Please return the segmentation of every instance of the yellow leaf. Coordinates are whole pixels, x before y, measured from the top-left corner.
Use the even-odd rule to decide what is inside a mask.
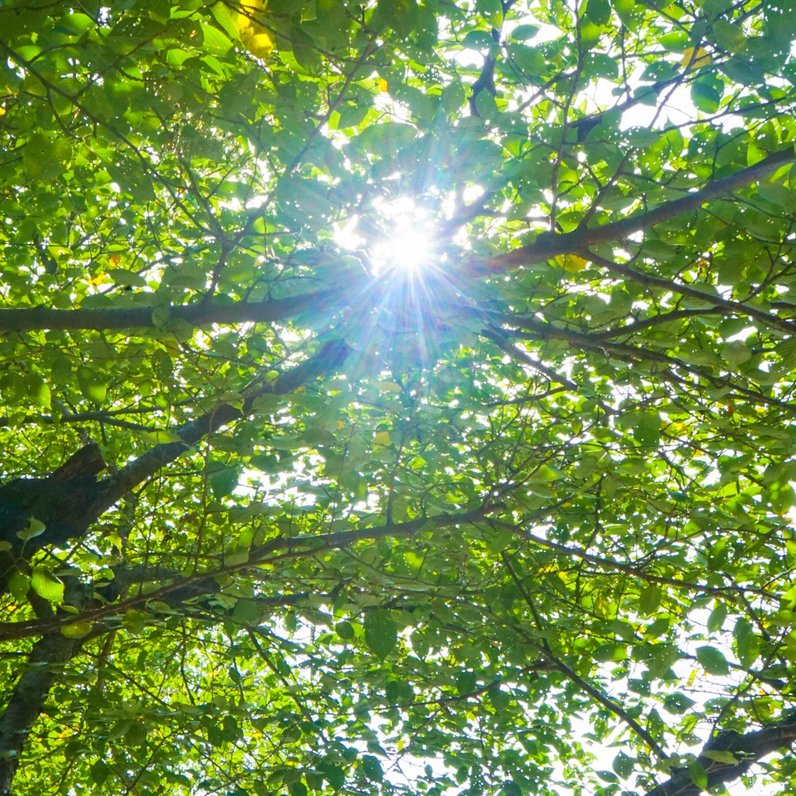
[[[248,36],[241,36],[242,41],[247,50],[253,55],[259,58],[263,58],[269,55],[273,49],[273,41],[267,32],[253,34]]]
[[[238,30],[241,41],[248,51],[256,57],[263,58],[269,55],[273,49],[274,45],[273,39],[267,29],[258,19],[263,17],[267,4],[267,0],[247,0],[241,3],[238,19]]]
[[[697,68],[710,64],[712,59],[708,51],[703,48],[688,47],[685,50],[682,58],[680,64],[688,69]]]
[[[379,446],[386,447],[390,445],[391,441],[391,437],[390,432],[386,431],[381,431],[374,434],[373,441],[374,446]]]
[[[589,261],[577,255],[571,254],[563,254],[554,258],[555,263],[568,273],[576,273],[582,270],[588,266]]]
[[[386,92],[388,89],[388,83],[386,79],[382,78],[380,78],[378,82],[378,84],[380,92]]]

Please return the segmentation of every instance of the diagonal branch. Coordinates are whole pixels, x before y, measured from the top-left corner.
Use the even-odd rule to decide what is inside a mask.
[[[266,394],[282,395],[292,392],[300,386],[340,367],[352,350],[342,339],[328,342],[310,358],[296,367],[281,374],[275,381],[266,383],[244,397],[241,405],[221,403],[195,420],[185,424],[174,431],[179,440],[157,445],[125,466],[116,474],[105,482],[103,491],[98,497],[96,511],[104,511],[131,490],[150,478],[165,466],[181,456],[206,436],[236,420],[242,419],[251,413],[258,398]]]
[[[552,665],[585,692],[592,699],[615,715],[630,727],[650,748],[661,759],[667,759],[668,755],[665,751],[644,727],[625,711],[623,707],[587,681],[576,672],[555,654],[546,638],[542,635],[540,643],[544,651],[544,657],[550,661]],[[543,632],[545,628],[541,617],[531,597],[515,570],[507,554],[502,551],[501,558],[511,578],[530,610],[538,629]]]
[[[218,576],[252,569],[263,564],[273,565],[288,559],[313,557],[322,551],[345,548],[361,541],[389,538],[409,537],[426,532],[469,524],[483,520],[490,509],[484,506],[455,514],[442,514],[423,517],[403,522],[357,528],[325,534],[308,534],[278,537],[250,550],[247,560],[232,564],[223,564],[212,570],[199,572],[190,576],[171,579],[174,573],[170,570],[155,568],[120,570],[116,592],[143,578],[148,571],[154,580],[163,579],[170,580],[155,590],[134,595],[121,602],[112,602],[113,594],[104,587],[96,589],[108,601],[89,608],[78,615],[40,618],[16,622],[0,622],[0,641],[40,636],[44,634],[58,633],[63,625],[78,622],[84,623],[115,622],[125,612],[154,600],[176,604],[183,600],[218,591]]]
[[[777,722],[758,730],[741,734],[734,731],[721,732],[709,739],[696,761],[706,775],[703,785],[696,784],[687,769],[675,769],[670,779],[647,792],[644,796],[697,796],[704,791],[732,781],[745,774],[753,764],[775,751],[789,749],[796,740],[796,713],[791,712]]]
[[[646,230],[657,224],[699,207],[706,202],[737,190],[766,175],[780,166],[796,162],[796,152],[792,146],[783,150],[773,153],[759,162],[732,175],[715,180],[697,190],[645,212],[604,225],[590,228],[579,228],[571,232],[562,234],[544,233],[538,236],[534,242],[517,248],[507,253],[489,258],[471,265],[469,270],[476,275],[484,275],[502,273],[515,267],[543,261],[562,254],[579,252],[595,244],[622,241],[638,231]]]
[[[796,413],[796,404],[788,402],[749,388],[735,382],[728,376],[710,373],[705,369],[691,364],[680,358],[641,347],[607,341],[600,338],[593,338],[591,334],[569,330],[531,317],[514,317],[509,314],[493,313],[493,317],[499,317],[506,324],[525,330],[538,339],[555,339],[567,341],[584,351],[590,351],[625,361],[645,361],[659,363],[671,374],[678,368],[717,387],[730,389],[737,395],[754,402],[762,403],[790,413]]]
[[[95,445],[88,445],[79,451],[62,467],[44,478],[31,479],[21,478],[0,486],[0,538],[12,544],[11,554],[0,554],[0,589],[11,572],[12,554],[24,551],[26,555],[46,545],[61,544],[68,540],[82,536],[90,525],[130,491],[153,476],[161,469],[186,453],[206,436],[252,412],[259,397],[265,394],[286,394],[311,381],[340,367],[351,351],[343,340],[334,340],[326,343],[312,357],[244,396],[239,404],[222,403],[190,422],[174,430],[176,441],[156,445],[109,477],[99,481],[96,476],[104,467]],[[44,526],[44,532],[32,538],[21,539],[19,534],[29,523],[32,517]]]
[[[719,307],[728,314],[745,315],[767,325],[792,333],[796,332],[796,322],[776,316],[744,303],[724,298],[716,294],[711,294],[693,286],[656,276],[608,259],[588,251],[583,251],[584,256],[599,265],[615,273],[646,286],[652,286],[700,300],[712,307],[702,312],[715,311]]]

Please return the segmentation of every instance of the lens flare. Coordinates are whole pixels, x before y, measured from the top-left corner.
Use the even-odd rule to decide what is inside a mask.
[[[373,270],[376,275],[385,275],[390,272],[413,277],[419,276],[423,270],[433,264],[435,257],[435,242],[429,216],[424,210],[409,199],[399,199],[391,202],[380,202],[377,207],[382,227],[385,231],[383,237],[375,241],[371,253]]]
[[[434,243],[430,236],[422,231],[406,229],[402,231],[398,231],[374,246],[373,255],[374,270],[378,276],[389,271],[398,271],[410,276],[416,276],[431,263],[433,256]]]

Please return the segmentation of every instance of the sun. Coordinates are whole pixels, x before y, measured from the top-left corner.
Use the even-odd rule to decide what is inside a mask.
[[[351,217],[344,223],[337,226],[334,232],[334,240],[342,249],[366,255],[371,274],[377,277],[402,277],[412,281],[424,279],[424,274],[438,268],[446,258],[441,250],[437,220],[432,212],[407,196],[394,199],[378,198],[372,203],[368,212]]]
[[[374,272],[378,275],[394,272],[402,273],[411,277],[420,275],[433,261],[434,247],[434,242],[429,234],[421,230],[407,229],[397,230],[388,237],[380,241],[374,246],[372,256]]]
[[[380,276],[390,273],[412,278],[419,277],[424,271],[433,266],[437,258],[436,244],[430,214],[407,197],[389,202],[381,202],[375,203],[383,233],[373,244],[371,251],[371,261],[374,274]]]

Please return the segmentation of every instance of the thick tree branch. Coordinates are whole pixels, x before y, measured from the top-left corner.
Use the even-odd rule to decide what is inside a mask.
[[[71,659],[80,646],[81,639],[67,638],[59,634],[44,637],[35,643],[26,668],[16,687],[0,719],[0,796],[11,796],[12,782],[18,766],[20,755],[27,741],[31,727],[40,714],[52,684],[60,674],[59,667]]]
[[[646,212],[602,226],[580,229],[564,234],[543,233],[533,243],[479,262],[469,262],[464,270],[474,276],[503,272],[517,266],[540,262],[561,254],[582,252],[594,244],[624,240],[637,231],[646,229],[751,183],[778,167],[796,161],[796,154],[791,147],[770,155],[758,163],[733,175],[718,179],[698,190]],[[169,318],[196,326],[218,323],[269,322],[286,319],[304,311],[331,308],[352,291],[348,283],[345,290],[327,289],[284,299],[276,299],[253,303],[244,302],[232,303],[211,302],[186,305],[175,305],[169,308]],[[154,307],[60,310],[41,307],[24,309],[0,309],[0,332],[17,332],[43,329],[60,330],[87,329],[101,330],[157,327],[152,318]],[[785,320],[736,302],[727,302],[694,289],[700,299],[733,309],[790,331],[794,328]],[[649,285],[656,277],[641,275]],[[688,286],[679,286],[682,294]],[[625,276],[636,278],[636,272]]]
[[[45,478],[31,479],[17,479],[0,487],[0,538],[12,545],[12,553],[29,553],[45,545],[59,544],[82,535],[93,522],[125,495],[170,463],[182,456],[207,435],[238,419],[246,416],[253,410],[257,398],[265,394],[286,394],[322,375],[339,368],[351,350],[343,340],[334,340],[327,343],[309,359],[242,397],[242,404],[223,403],[173,431],[178,441],[157,445],[107,479],[97,480],[96,476],[104,466],[96,446],[85,446],[63,466]],[[24,530],[33,518],[45,526],[41,535],[25,538]],[[9,573],[10,557],[0,571],[0,584],[4,583]]]
[[[60,674],[60,667],[71,659],[80,648],[83,640],[64,636],[57,628],[52,634],[43,636],[34,645],[25,668],[13,691],[0,717],[0,796],[12,796],[12,782],[31,729],[42,710],[52,684]],[[75,577],[68,577],[67,582],[67,600],[71,606],[80,609],[84,603],[86,591]]]
[[[178,577],[155,590],[131,596],[121,602],[112,602],[113,594],[107,584],[97,590],[110,600],[107,604],[92,606],[78,615],[40,618],[18,622],[0,622],[0,641],[33,637],[60,632],[62,625],[74,623],[103,622],[109,619],[115,622],[125,612],[154,600],[176,605],[183,600],[203,594],[219,592],[217,577],[251,569],[263,564],[275,564],[286,559],[314,556],[323,551],[347,547],[361,541],[392,537],[406,537],[425,532],[478,522],[487,515],[490,507],[481,507],[455,514],[441,514],[403,522],[357,528],[325,534],[308,534],[278,537],[251,549],[247,560],[232,564],[222,564],[214,569],[197,573],[189,577]],[[135,568],[129,571],[119,570],[120,581],[116,593],[142,578],[144,570]],[[168,580],[173,572],[156,569],[150,569],[153,579],[160,575]]]
[[[790,748],[796,739],[796,713],[790,713],[780,721],[762,729],[741,734],[733,731],[721,732],[711,738],[705,745],[702,752],[697,758],[697,762],[705,772],[707,780],[704,787],[694,783],[688,770],[676,769],[670,779],[647,792],[644,796],[696,796],[709,788],[728,783],[747,773],[752,765],[774,751]],[[716,759],[715,753],[728,753],[734,757],[736,762],[722,762]]]
[[[732,175],[718,179],[697,190],[645,212],[601,226],[577,229],[571,232],[562,234],[544,233],[538,236],[534,242],[504,254],[495,256],[471,265],[469,269],[472,273],[483,275],[504,272],[518,266],[540,262],[562,254],[579,252],[595,244],[620,241],[639,231],[646,230],[659,223],[700,207],[706,202],[737,190],[759,179],[780,166],[796,161],[796,152],[790,147],[774,153],[757,163]]]
[[[234,324],[246,322],[272,322],[289,318],[308,310],[318,311],[331,307],[345,292],[339,289],[327,289],[286,298],[251,302],[224,303],[216,301],[168,307],[168,319],[198,326],[213,324]],[[159,324],[153,320],[154,306],[63,310],[41,307],[0,309],[0,332],[17,332],[46,329],[51,330],[70,330],[85,329],[102,330],[144,328],[156,328]]]

